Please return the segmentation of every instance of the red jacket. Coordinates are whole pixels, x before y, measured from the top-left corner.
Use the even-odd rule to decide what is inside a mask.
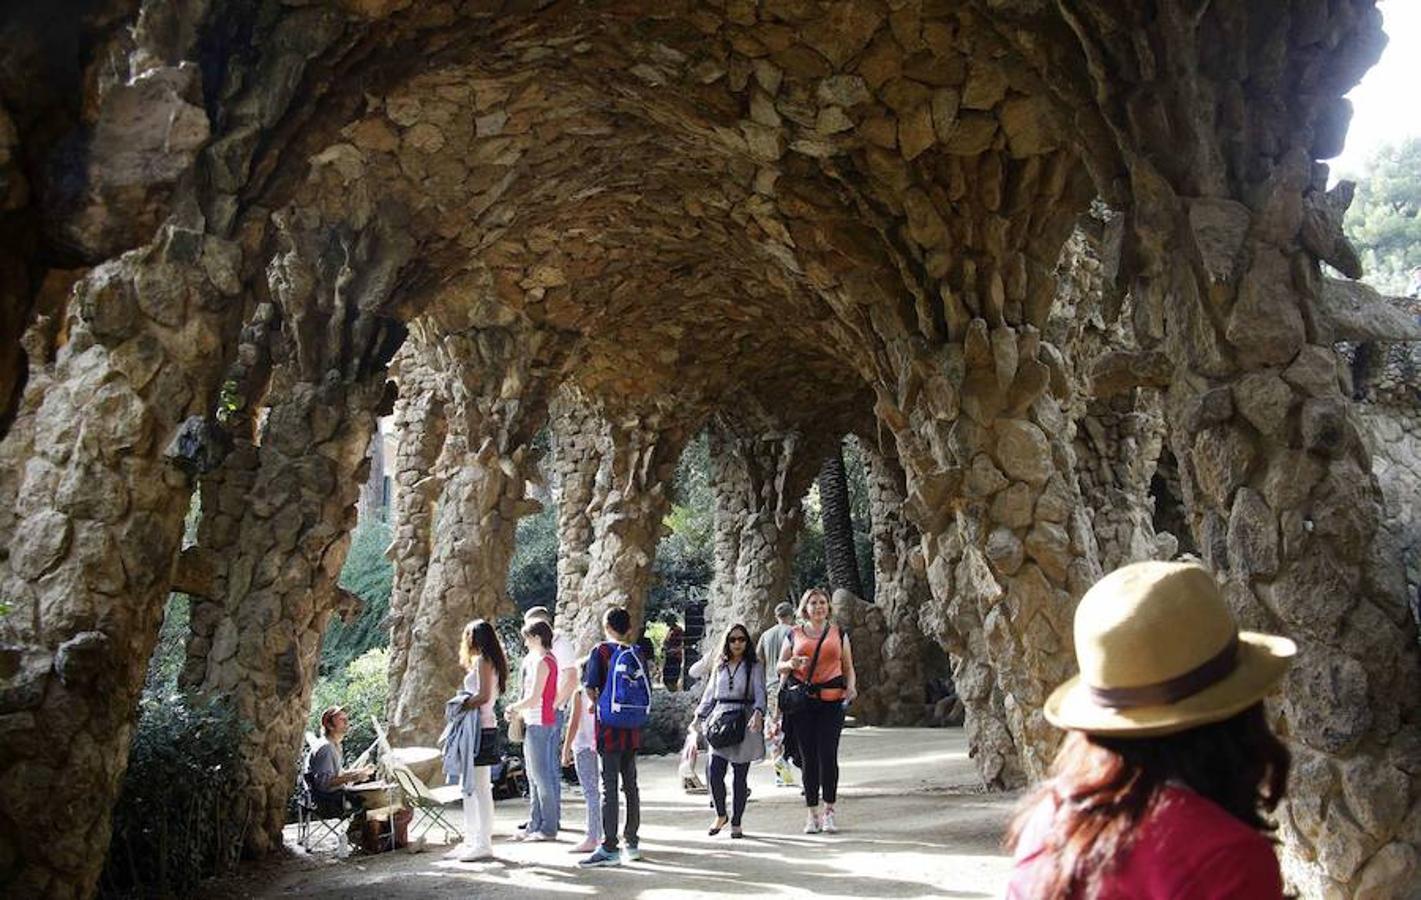
[[[1099,900],[1224,900],[1231,897],[1252,900],[1278,900],[1283,896],[1280,869],[1271,842],[1213,802],[1183,787],[1169,787],[1143,823],[1130,850],[1103,882]],[[1005,895],[1010,900],[1034,900],[1045,895],[1035,887],[1052,852],[1047,845],[1057,804],[1049,797],[1035,809],[1018,842],[1013,873]]]

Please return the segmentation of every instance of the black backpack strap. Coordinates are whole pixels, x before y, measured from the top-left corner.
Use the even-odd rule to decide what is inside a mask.
[[[810,665],[805,674],[805,683],[812,692],[815,688],[812,677],[824,642],[831,629],[835,627],[831,624],[826,622],[824,630],[816,645],[811,661]]]

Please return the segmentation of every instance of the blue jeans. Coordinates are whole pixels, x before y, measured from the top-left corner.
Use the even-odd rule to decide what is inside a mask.
[[[599,767],[598,762],[599,758],[596,749],[584,748],[575,751],[575,766],[586,804],[586,838],[594,843],[600,843],[602,826]]]
[[[525,760],[528,769],[530,794],[530,813],[526,834],[540,833],[552,837],[556,837],[560,824],[560,799],[561,785],[559,759],[560,749],[557,745],[558,729],[556,725],[546,726],[529,724],[526,729],[524,744]]]

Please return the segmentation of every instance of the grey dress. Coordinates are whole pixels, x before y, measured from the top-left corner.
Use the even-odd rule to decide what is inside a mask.
[[[766,705],[766,691],[762,665],[758,661],[751,669],[742,662],[731,667],[719,662],[708,680],[696,713],[697,720],[703,724],[709,720],[720,705],[745,706],[748,716],[757,710],[764,716]],[[758,731],[748,728],[748,722],[745,737],[739,744],[722,748],[711,748],[712,755],[722,757],[732,764],[749,763],[765,758],[763,730]],[[748,704],[736,703],[746,696],[746,677],[751,680]]]

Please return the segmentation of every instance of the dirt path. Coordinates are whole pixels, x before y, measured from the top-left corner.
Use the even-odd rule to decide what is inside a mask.
[[[711,818],[705,798],[687,796],[678,788],[673,757],[639,760],[643,801],[642,862],[612,869],[580,870],[569,848],[579,839],[585,810],[575,788],[564,794],[563,840],[555,844],[523,845],[502,840],[525,818],[525,802],[499,802],[495,826],[496,861],[477,865],[443,861],[441,846],[416,854],[399,852],[340,860],[332,853],[303,854],[245,868],[235,877],[214,883],[203,895],[226,900],[298,896],[319,898],[534,897],[589,895],[647,898],[714,896],[937,897],[999,897],[1010,862],[998,846],[1016,795],[986,794],[978,787],[961,730],[861,728],[844,732],[839,835],[803,836],[803,806],[795,790],[775,788],[768,767],[752,768],[752,799],[745,818],[746,840],[705,834]]]

